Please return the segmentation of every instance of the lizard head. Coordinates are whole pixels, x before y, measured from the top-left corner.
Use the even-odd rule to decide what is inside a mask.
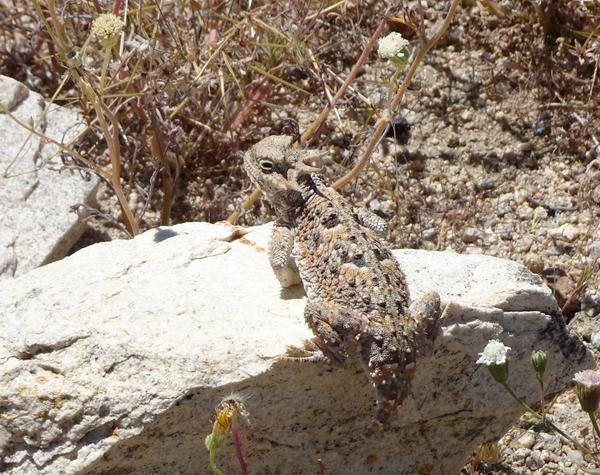
[[[251,179],[263,192],[269,201],[274,202],[286,195],[293,196],[301,193],[301,186],[298,180],[302,177],[317,173],[321,170],[313,165],[318,162],[318,153],[297,149],[293,147],[294,138],[290,136],[268,136],[250,148],[244,155],[244,167]]]

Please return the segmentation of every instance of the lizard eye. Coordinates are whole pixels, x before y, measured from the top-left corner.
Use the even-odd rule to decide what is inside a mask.
[[[272,173],[274,170],[274,163],[269,160],[262,160],[258,163],[263,172],[268,173]]]

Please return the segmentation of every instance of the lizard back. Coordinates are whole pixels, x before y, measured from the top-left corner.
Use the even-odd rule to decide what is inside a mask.
[[[365,317],[370,323],[396,330],[397,324],[401,322],[408,309],[409,297],[405,277],[387,245],[383,243],[373,230],[361,225],[358,218],[352,211],[352,206],[341,196],[329,188],[326,193],[320,194],[318,190],[324,187],[319,176],[312,175],[309,183],[305,184],[303,206],[295,224],[295,243],[293,252],[308,298],[312,300],[321,300],[351,307]]]

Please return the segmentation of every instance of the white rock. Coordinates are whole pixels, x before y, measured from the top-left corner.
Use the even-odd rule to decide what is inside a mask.
[[[481,232],[476,228],[468,227],[463,232],[462,238],[463,242],[468,243],[470,244],[475,243],[479,240],[481,236]]]
[[[600,330],[595,330],[597,331],[592,332],[591,337],[591,343],[594,348],[599,349],[600,349]]]
[[[535,436],[530,432],[526,432],[518,439],[517,444],[520,447],[531,449],[533,446],[535,442]]]
[[[523,220],[529,220],[534,214],[534,210],[529,206],[525,204],[518,206],[517,211],[516,209],[517,216]]]
[[[558,239],[562,239],[570,242],[575,240],[581,233],[581,229],[578,227],[571,224],[564,224],[556,228],[551,230],[550,233],[553,238]]]
[[[0,279],[22,274],[38,266],[63,257],[86,228],[76,214],[69,211],[71,206],[83,202],[90,204],[94,202],[98,179],[92,177],[90,181],[84,181],[80,172],[64,169],[56,146],[43,141],[15,122],[6,114],[0,113],[0,237]],[[48,106],[40,95],[30,91],[22,84],[8,77],[0,76],[0,100],[16,118],[52,139],[67,144],[86,128],[83,121],[74,111],[54,105]]]
[[[534,209],[534,215],[535,219],[542,220],[547,218],[548,216],[548,212],[544,207],[540,206],[539,206]]]
[[[448,306],[443,335],[438,338],[434,358],[418,363],[411,391],[389,428],[363,440],[362,434],[370,420],[374,395],[361,368],[333,369],[323,364],[305,364],[273,359],[285,353],[287,345],[299,345],[312,334],[303,321],[304,295],[300,286],[282,291],[269,267],[266,250],[270,225],[245,230],[222,224],[190,223],[146,232],[132,240],[101,243],[84,249],[71,256],[0,284],[0,472],[11,474],[34,473],[210,473],[203,439],[211,430],[210,418],[220,400],[235,391],[246,394],[251,426],[241,425],[241,438],[250,473],[315,473],[321,460],[328,473],[390,473],[413,474],[430,467],[432,474],[457,473],[477,446],[486,441],[500,438],[521,414],[521,408],[492,379],[487,369],[474,364],[488,340],[496,337],[512,348],[509,383],[530,405],[538,401],[538,387],[528,358],[533,348],[546,351],[551,362],[544,378],[548,394],[567,387],[574,372],[594,365],[582,344],[569,336],[550,290],[520,265],[493,257],[407,250],[395,252],[405,270],[413,298],[435,288]],[[227,474],[240,470],[230,443],[216,461]]]

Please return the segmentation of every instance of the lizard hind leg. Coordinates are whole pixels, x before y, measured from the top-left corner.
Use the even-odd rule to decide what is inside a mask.
[[[344,338],[349,332],[352,333],[351,327],[356,325],[351,311],[345,307],[327,302],[319,301],[312,301],[307,303],[304,313],[305,319],[308,325],[315,335],[313,341],[330,361],[330,362],[339,366],[348,366],[350,362],[350,357],[347,350]]]
[[[412,304],[409,311],[410,323],[408,327],[412,335],[411,346],[417,358],[429,357],[432,354],[436,338],[441,334],[441,328],[443,316],[440,306],[440,298],[438,292],[429,292],[421,297]]]

